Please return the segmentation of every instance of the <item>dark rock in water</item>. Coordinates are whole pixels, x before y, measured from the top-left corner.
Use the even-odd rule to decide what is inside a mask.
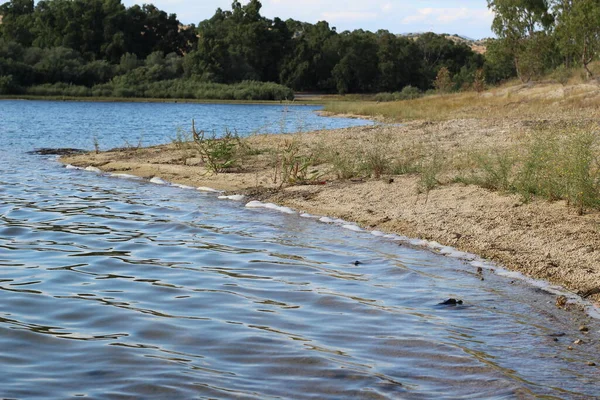
[[[358,261],[355,261],[352,263],[356,266],[363,264],[363,263],[357,260]]]
[[[559,295],[561,296],[558,296],[555,303],[557,307],[565,307],[567,304],[568,299],[563,295]]]
[[[71,148],[39,148],[41,149],[36,149],[32,151],[27,152],[27,154],[38,155],[62,155],[60,156],[66,155],[81,154],[86,152],[86,150]]]
[[[463,300],[451,298],[443,302],[439,303],[439,305],[458,305],[463,304]]]

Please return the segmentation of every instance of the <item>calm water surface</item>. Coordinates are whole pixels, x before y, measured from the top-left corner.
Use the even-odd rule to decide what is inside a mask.
[[[470,264],[360,232],[270,210],[245,209],[244,204],[220,200],[212,195],[139,181],[117,179],[82,171],[65,170],[55,159],[25,154],[36,147],[92,147],[94,134],[105,148],[142,140],[145,145],[165,142],[193,118],[205,129],[235,128],[245,134],[258,130],[287,131],[358,124],[364,121],[316,118],[313,107],[41,102],[0,101],[0,331],[0,398],[167,398],[320,399],[593,398],[600,393],[597,368],[586,365],[589,360],[600,364],[597,323],[588,320],[591,333],[582,335],[572,315],[553,307],[554,296],[521,282],[486,272],[484,282]],[[439,302],[451,297],[463,298],[465,305],[454,307],[438,306]],[[577,338],[585,343],[566,349]]]

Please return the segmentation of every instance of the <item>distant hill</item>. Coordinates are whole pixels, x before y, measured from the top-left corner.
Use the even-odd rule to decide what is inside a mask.
[[[446,38],[455,42],[456,43],[463,43],[470,47],[474,52],[481,54],[485,54],[487,49],[486,44],[487,39],[476,40],[456,34],[451,35],[449,34],[441,34]],[[426,32],[421,32],[419,33],[409,33],[398,35],[410,38],[415,39],[419,37]]]

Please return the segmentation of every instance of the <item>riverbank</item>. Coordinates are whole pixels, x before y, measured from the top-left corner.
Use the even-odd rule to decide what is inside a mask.
[[[128,148],[112,151],[62,157],[61,162],[83,167],[94,166],[108,172],[129,174],[147,178],[158,177],[171,182],[198,187],[203,186],[224,190],[231,194],[243,193],[254,199],[272,202],[311,213],[341,218],[371,229],[431,240],[482,256],[533,278],[546,280],[580,294],[588,294],[600,287],[600,214],[596,209],[586,208],[581,210],[566,201],[552,201],[538,197],[527,199],[520,194],[489,190],[468,181],[475,168],[473,154],[491,150],[495,152],[522,147],[522,142],[535,133],[539,134],[539,120],[486,118],[439,121],[414,121],[401,125],[381,125],[283,135],[256,135],[242,140],[244,152],[236,162],[238,167],[218,174],[210,173],[194,149],[176,143],[146,148]],[[598,302],[598,294],[590,296]],[[565,123],[557,119],[553,124]]]

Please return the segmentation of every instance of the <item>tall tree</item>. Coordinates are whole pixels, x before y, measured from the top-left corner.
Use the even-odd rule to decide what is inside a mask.
[[[190,74],[221,82],[235,82],[243,80],[253,80],[274,81],[278,79],[279,67],[291,39],[291,35],[285,23],[277,18],[273,21],[260,15],[261,5],[260,1],[252,0],[243,7],[238,1],[232,2],[232,11],[224,11],[219,8],[211,19],[201,22],[198,27],[199,38],[196,50],[186,65],[186,70]]]
[[[488,7],[494,12],[495,16],[492,25],[492,29],[502,41],[505,47],[512,55],[516,70],[522,81],[526,81],[539,74],[540,58],[546,49],[539,47],[547,44],[547,34],[553,25],[553,16],[550,11],[550,5],[548,0],[488,0]]]
[[[580,62],[586,71],[588,78],[591,78],[593,74],[588,65],[597,58],[600,51],[600,3],[596,0],[563,0],[556,3],[555,8],[557,15],[557,21],[556,32],[561,50],[567,61],[572,57]]]
[[[0,28],[0,36],[7,40],[16,42],[24,46],[28,47],[32,44],[34,37],[31,32],[31,28],[33,23],[34,0],[12,0],[0,5],[0,12],[1,19]]]

